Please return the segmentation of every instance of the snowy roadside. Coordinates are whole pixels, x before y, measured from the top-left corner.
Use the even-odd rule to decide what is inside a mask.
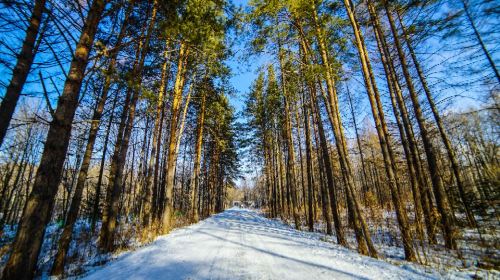
[[[422,264],[404,261],[404,251],[397,227],[395,213],[383,212],[378,213],[378,221],[374,214],[367,220],[372,234],[372,240],[380,256],[384,261],[409,269],[437,275],[445,279],[500,279],[500,271],[493,268],[489,269],[478,267],[478,263],[480,263],[482,258],[490,257],[498,259],[500,255],[500,251],[495,245],[498,238],[496,235],[497,228],[493,225],[490,230],[494,233],[481,235],[482,241],[487,242],[487,245],[481,245],[477,244],[479,239],[477,230],[471,229],[462,229],[461,236],[458,240],[459,244],[460,252],[451,252],[442,245],[430,245],[426,243],[423,250],[420,241],[416,241],[415,246],[419,248],[418,258]],[[336,238],[335,234],[327,236],[324,232],[325,225],[321,221],[314,225],[314,232],[310,233],[317,239],[336,244]],[[353,230],[347,230],[346,234],[348,242],[354,250],[356,242]],[[277,219],[294,228],[294,221]],[[438,234],[438,241],[440,244],[444,243]],[[303,230],[308,229],[306,224],[301,225]],[[348,218],[344,216],[344,222]]]
[[[318,230],[324,226],[316,223],[317,232],[296,231],[293,227],[278,219],[266,219],[262,213],[252,210],[233,208],[192,225],[173,230],[170,234],[158,237],[154,242],[146,245],[139,244],[135,240],[132,225],[129,230],[129,239],[123,238],[124,250],[114,255],[100,255],[97,250],[95,237],[90,236],[89,224],[85,220],[78,221],[75,231],[76,239],[72,242],[67,270],[70,280],[85,277],[92,279],[187,279],[335,279],[344,278],[377,279],[500,279],[500,273],[496,270],[479,269],[473,265],[463,269],[449,263],[459,261],[448,253],[442,252],[438,254],[435,249],[426,251],[430,265],[421,265],[404,261],[402,249],[396,241],[392,244],[388,241],[388,233],[381,230],[371,229],[377,233],[372,237],[381,256],[380,261],[357,254],[354,249],[349,249],[336,245],[335,236],[328,236]],[[38,279],[48,279],[47,273],[55,252],[59,226],[53,223],[47,230],[39,264]],[[4,233],[1,240],[4,244],[15,235],[15,228]],[[354,248],[354,237],[349,233],[351,248]],[[0,263],[0,269],[5,261],[4,255]],[[397,236],[392,236],[391,239],[397,240]]]
[[[458,269],[439,269],[407,262],[393,258],[386,258],[379,260],[359,255],[354,251],[334,244],[330,236],[315,232],[298,231],[278,220],[264,218],[262,214],[249,210],[233,208],[204,220],[197,224],[178,229],[168,235],[159,237],[151,244],[135,251],[122,254],[103,267],[96,267],[86,274],[85,279],[259,279],[469,279],[479,277],[486,279],[500,279],[500,274],[495,271],[486,271],[474,272]]]

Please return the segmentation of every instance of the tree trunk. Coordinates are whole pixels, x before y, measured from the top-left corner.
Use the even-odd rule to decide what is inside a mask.
[[[313,9],[313,19],[320,55],[325,72],[325,77],[328,93],[328,102],[325,97],[325,104],[329,104],[331,108],[331,116],[330,121],[332,125],[334,136],[336,140],[336,145],[339,156],[342,174],[346,183],[348,205],[350,205],[351,209],[354,213],[355,221],[355,232],[358,244],[358,251],[362,254],[377,257],[377,253],[372,243],[370,235],[358,204],[354,195],[355,184],[352,171],[351,165],[347,151],[347,145],[345,137],[338,107],[338,99],[332,74],[328,58],[324,34],[320,26],[315,4],[313,2],[311,6]]]
[[[197,193],[199,188],[200,172],[201,155],[203,142],[203,130],[205,118],[205,111],[206,95],[203,91],[201,101],[200,110],[198,115],[197,132],[196,140],[195,157],[193,172],[191,178],[191,193],[190,197],[191,201],[191,219],[193,222],[197,222],[199,218],[198,210],[197,205]]]
[[[444,237],[447,248],[453,249],[457,249],[456,240],[456,233],[454,227],[454,215],[447,198],[447,195],[440,177],[440,171],[438,165],[436,152],[429,137],[427,129],[417,93],[414,87],[412,79],[407,65],[406,58],[399,40],[395,24],[387,2],[384,0],[384,6],[390,25],[394,40],[405,78],[410,94],[415,114],[426,153],[436,200],[441,217],[444,233]]]
[[[330,203],[330,208],[333,215],[334,223],[337,239],[338,244],[347,247],[348,245],[347,241],[345,238],[340,216],[338,209],[338,201],[335,188],[335,183],[333,175],[333,168],[329,153],[328,146],[319,109],[318,102],[316,96],[316,90],[313,88],[311,88],[310,93],[310,99],[311,105],[313,112],[316,116],[316,126],[318,127],[319,143],[322,153],[322,158],[324,166],[324,171],[327,179],[327,183]]]
[[[164,60],[162,68],[160,86],[158,92],[158,98],[156,106],[155,120],[153,128],[152,146],[151,155],[148,165],[148,169],[145,187],[145,197],[144,214],[142,223],[145,228],[150,227],[153,215],[153,206],[155,206],[153,199],[153,191],[157,189],[157,177],[158,171],[153,169],[158,166],[155,162],[160,159],[157,156],[157,149],[159,149],[160,137],[159,139],[160,132],[160,122],[162,118],[162,111],[164,107],[164,94],[167,82],[168,73],[167,75],[169,60],[169,54],[168,50],[169,42],[168,38],[165,43]]]
[[[318,171],[320,179],[320,192],[323,216],[326,223],[327,229],[327,234],[331,235],[333,233],[331,224],[330,219],[330,210],[329,206],[335,205],[335,210],[332,210],[338,212],[336,203],[331,203],[329,197],[331,197],[329,185],[330,183],[327,178],[325,181],[325,173],[331,172],[331,168],[329,164],[328,168],[325,163],[325,159],[322,155],[323,151],[321,138],[319,136],[319,132],[318,125],[314,125],[313,127],[316,145],[316,152],[318,163]],[[311,119],[312,117],[313,124],[317,124],[319,120],[317,119],[318,115],[316,112],[316,104],[311,101],[313,99],[310,95]],[[336,219],[334,213],[334,220],[337,231],[337,224],[336,220],[339,218],[338,213]],[[341,224],[339,228],[341,231],[343,237],[343,229]],[[338,238],[338,233],[336,233]],[[347,242],[344,244],[347,245]]]
[[[305,135],[306,149],[306,159],[307,181],[307,187],[308,185],[307,194],[308,221],[309,231],[313,232],[314,230],[313,200],[314,176],[313,172],[312,151],[311,138],[310,131],[309,114],[310,102],[307,102],[305,97],[303,97],[303,114]],[[330,227],[330,234],[331,232],[331,225]],[[325,217],[329,220],[328,216]]]
[[[446,149],[449,161],[450,161],[453,173],[456,180],[459,193],[469,225],[473,227],[477,227],[477,224],[474,215],[470,206],[472,202],[467,197],[463,180],[461,177],[460,170],[455,152],[444,126],[433,97],[422,69],[414,51],[412,44],[402,20],[398,12],[397,14],[399,18],[404,37],[417,72],[419,78],[424,90],[439,131],[441,137]],[[498,71],[496,71],[497,78],[500,84],[500,78],[498,75]],[[484,49],[486,54],[489,55],[487,51]],[[493,63],[492,67],[496,70]],[[461,1],[465,4],[465,0]],[[467,14],[468,18],[471,15]]]
[[[101,193],[101,189],[104,172],[104,168],[106,157],[111,129],[113,123],[116,105],[119,96],[115,96],[111,110],[111,115],[108,122],[106,132],[105,139],[103,145],[102,157],[101,157],[99,173],[95,192],[95,196],[92,209],[91,228],[91,232],[94,233],[96,224],[99,214],[99,205]]]
[[[401,115],[396,106],[396,91],[401,91],[395,72],[393,70],[393,65],[389,50],[386,43],[384,34],[383,34],[376,11],[371,1],[368,1],[368,7],[373,27],[375,32],[377,43],[388,85],[391,98],[391,102],[393,110],[397,123],[405,155],[414,199],[416,223],[416,227],[420,237],[423,238],[423,233],[421,217],[422,215],[422,207],[420,193],[421,195],[421,187],[420,187],[415,174],[415,168],[414,159],[411,153],[408,138],[413,136],[405,132],[401,119]]]
[[[154,0],[152,14],[148,25],[144,42],[139,42],[136,54],[136,60],[132,72],[132,76],[133,88],[128,88],[127,98],[129,102],[126,101],[121,118],[120,125],[110,170],[110,178],[108,183],[107,200],[103,217],[101,231],[99,237],[99,247],[102,252],[112,252],[114,249],[115,230],[120,206],[120,199],[124,182],[124,166],[126,161],[128,148],[134,122],[136,106],[140,93],[140,87],[142,83],[142,73],[145,60],[149,47],[149,42],[156,20],[158,4],[158,0]],[[130,92],[132,97],[129,99]]]
[[[112,56],[112,57],[106,73],[107,73],[100,99],[94,112],[93,115],[86,148],[78,176],[77,182],[74,193],[67,216],[62,234],[59,240],[58,249],[50,274],[53,275],[59,275],[63,274],[64,270],[65,259],[68,251],[72,235],[74,225],[77,220],[83,192],[89,169],[92,156],[93,149],[96,141],[100,123],[110,88],[112,76],[115,69],[118,53],[116,49]],[[123,38],[124,38],[129,17],[134,4],[130,4],[123,22],[115,45],[115,49],[119,48]]]
[[[51,123],[33,188],[26,205],[13,246],[12,252],[3,271],[2,279],[29,279],[33,278],[40,249],[42,244],[46,226],[50,219],[55,197],[61,178],[61,173],[66,156],[71,133],[72,123],[78,103],[79,94],[89,56],[100,19],[107,1],[103,0],[94,0],[91,5],[86,19],[71,63],[68,77],[65,83],[63,92],[59,100],[58,105]]]
[[[353,119],[354,130],[356,137],[356,141],[358,149],[360,154],[360,158],[362,170],[362,181],[363,187],[365,194],[365,199],[366,197],[366,192],[368,192],[367,174],[366,172],[365,161],[363,152],[361,142],[359,135],[359,131],[356,119],[352,102],[351,94],[349,90],[349,88],[347,88],[348,99],[350,108],[351,115]],[[365,201],[366,203],[366,198]]]
[[[279,45],[279,55],[280,75],[282,91],[285,109],[284,124],[286,147],[287,147],[287,187],[289,190],[289,194],[291,197],[291,206],[292,214],[294,221],[296,229],[300,230],[300,218],[298,212],[298,206],[296,189],[297,187],[297,181],[295,163],[295,156],[294,145],[292,135],[292,126],[290,117],[291,113],[290,104],[290,98],[287,92],[287,83],[284,73],[285,69],[283,53],[280,42]]]
[[[428,192],[423,172],[419,163],[419,159],[416,142],[407,109],[405,105],[401,89],[392,58],[378,17],[373,5],[369,1],[369,10],[371,14],[377,40],[381,50],[382,59],[388,80],[388,84],[393,85],[389,89],[391,96],[391,103],[395,100],[400,112],[404,130],[399,133],[407,138],[402,137],[403,146],[405,147],[405,140],[407,145],[405,152],[408,163],[408,167],[414,196],[417,201],[419,196],[421,202],[415,202],[417,218],[417,227],[418,225],[419,209],[423,208],[424,218],[425,218],[428,237],[431,243],[435,243],[435,236],[433,228],[433,220],[430,207],[431,203],[428,199],[426,193]],[[397,109],[394,114],[397,115]]]
[[[304,172],[303,156],[302,149],[302,138],[301,133],[302,135],[300,124],[299,116],[299,112],[297,104],[296,103],[294,107],[293,105],[296,124],[296,125],[298,144],[299,155],[300,169],[300,174],[302,190],[302,200],[298,201],[297,200],[299,212],[300,214],[302,207],[303,204],[305,213],[307,216],[307,209],[306,194]]]
[[[177,128],[184,85],[185,75],[185,69],[189,52],[188,47],[185,42],[181,42],[180,46],[177,71],[174,87],[172,107],[171,109],[172,113],[167,158],[167,164],[164,171],[166,176],[165,185],[166,200],[163,212],[162,225],[162,230],[164,234],[171,230],[173,214],[173,194],[175,174],[175,168],[176,164],[175,160],[175,156],[177,140]]]
[[[0,106],[0,147],[1,147],[11,120],[15,110],[16,106],[29,73],[35,56],[35,42],[38,35],[42,18],[43,12],[45,8],[46,0],[36,0],[22,46],[21,51],[17,57],[17,62],[13,71],[13,73],[5,95]]]
[[[9,167],[9,164],[6,165],[6,171],[4,177],[2,181],[2,189],[0,197],[0,211],[2,214],[2,220],[6,219],[5,218],[6,207],[7,199],[6,199],[9,189],[9,185],[12,177],[14,173],[15,169],[19,162],[20,157],[19,153],[16,153],[16,155]],[[4,221],[0,221],[0,230],[2,230],[4,225]],[[12,153],[11,156],[13,156]]]
[[[412,243],[411,232],[406,211],[399,193],[398,184],[397,170],[395,166],[394,156],[388,140],[388,133],[382,106],[368,56],[362,35],[356,18],[352,8],[352,4],[350,0],[344,0],[345,7],[354,32],[356,45],[359,53],[359,57],[361,62],[364,80],[372,111],[385,165],[386,174],[388,178],[391,194],[403,240],[403,244],[405,252],[405,259],[411,261],[416,261],[416,255]]]
[[[9,185],[17,165],[18,173],[16,176],[14,181],[18,181],[19,171],[26,158],[29,146],[29,142],[27,139],[21,156],[20,163],[19,160],[19,153],[13,161],[12,166],[8,167],[3,182],[3,187],[0,200],[0,212],[2,213],[2,217],[0,219],[0,230],[3,230],[5,223],[8,220],[7,217],[9,213],[10,215],[9,206],[11,202],[12,195],[17,184],[12,184],[12,188],[9,192]]]
[[[461,0],[467,20],[468,20],[479,44],[480,45],[483,52],[486,57],[491,68],[494,73],[498,83],[500,84],[500,74],[498,70],[490,53],[486,47],[485,43],[483,41],[481,36],[471,15],[470,12],[468,4],[468,0]]]

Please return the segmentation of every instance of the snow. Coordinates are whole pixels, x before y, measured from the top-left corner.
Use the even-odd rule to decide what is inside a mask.
[[[354,251],[323,240],[321,234],[298,231],[277,220],[266,219],[256,211],[244,209],[232,208],[196,224],[174,231],[168,235],[162,236],[152,243],[133,252],[124,253],[103,267],[99,267],[85,276],[84,279],[259,279],[433,279],[444,277],[439,272],[404,263],[397,265],[359,255]],[[448,278],[462,278],[458,273]]]

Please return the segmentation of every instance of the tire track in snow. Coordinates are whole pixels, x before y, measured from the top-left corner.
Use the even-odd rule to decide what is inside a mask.
[[[83,279],[176,279],[229,279],[233,280],[248,279],[311,279],[315,280],[328,279],[421,279],[438,278],[439,274],[429,275],[414,269],[407,269],[360,255],[355,252],[330,243],[318,240],[318,234],[297,231],[279,221],[267,219],[254,211],[239,209],[229,209],[222,213],[214,215],[199,223],[182,229],[177,229],[168,235],[160,237],[153,243],[135,251],[124,254],[104,267],[97,269]]]

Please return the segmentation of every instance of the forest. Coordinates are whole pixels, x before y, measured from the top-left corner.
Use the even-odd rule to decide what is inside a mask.
[[[500,206],[500,75],[497,65],[500,60],[500,2],[492,0],[233,0],[0,0],[0,279],[64,278],[84,275],[90,268],[111,262],[118,254],[152,244],[158,237],[199,222],[232,207],[234,201],[249,201],[265,218],[281,221],[297,230],[320,234],[322,239],[371,258],[439,270],[461,270],[471,277],[500,277]],[[225,279],[240,279],[227,274]]]

